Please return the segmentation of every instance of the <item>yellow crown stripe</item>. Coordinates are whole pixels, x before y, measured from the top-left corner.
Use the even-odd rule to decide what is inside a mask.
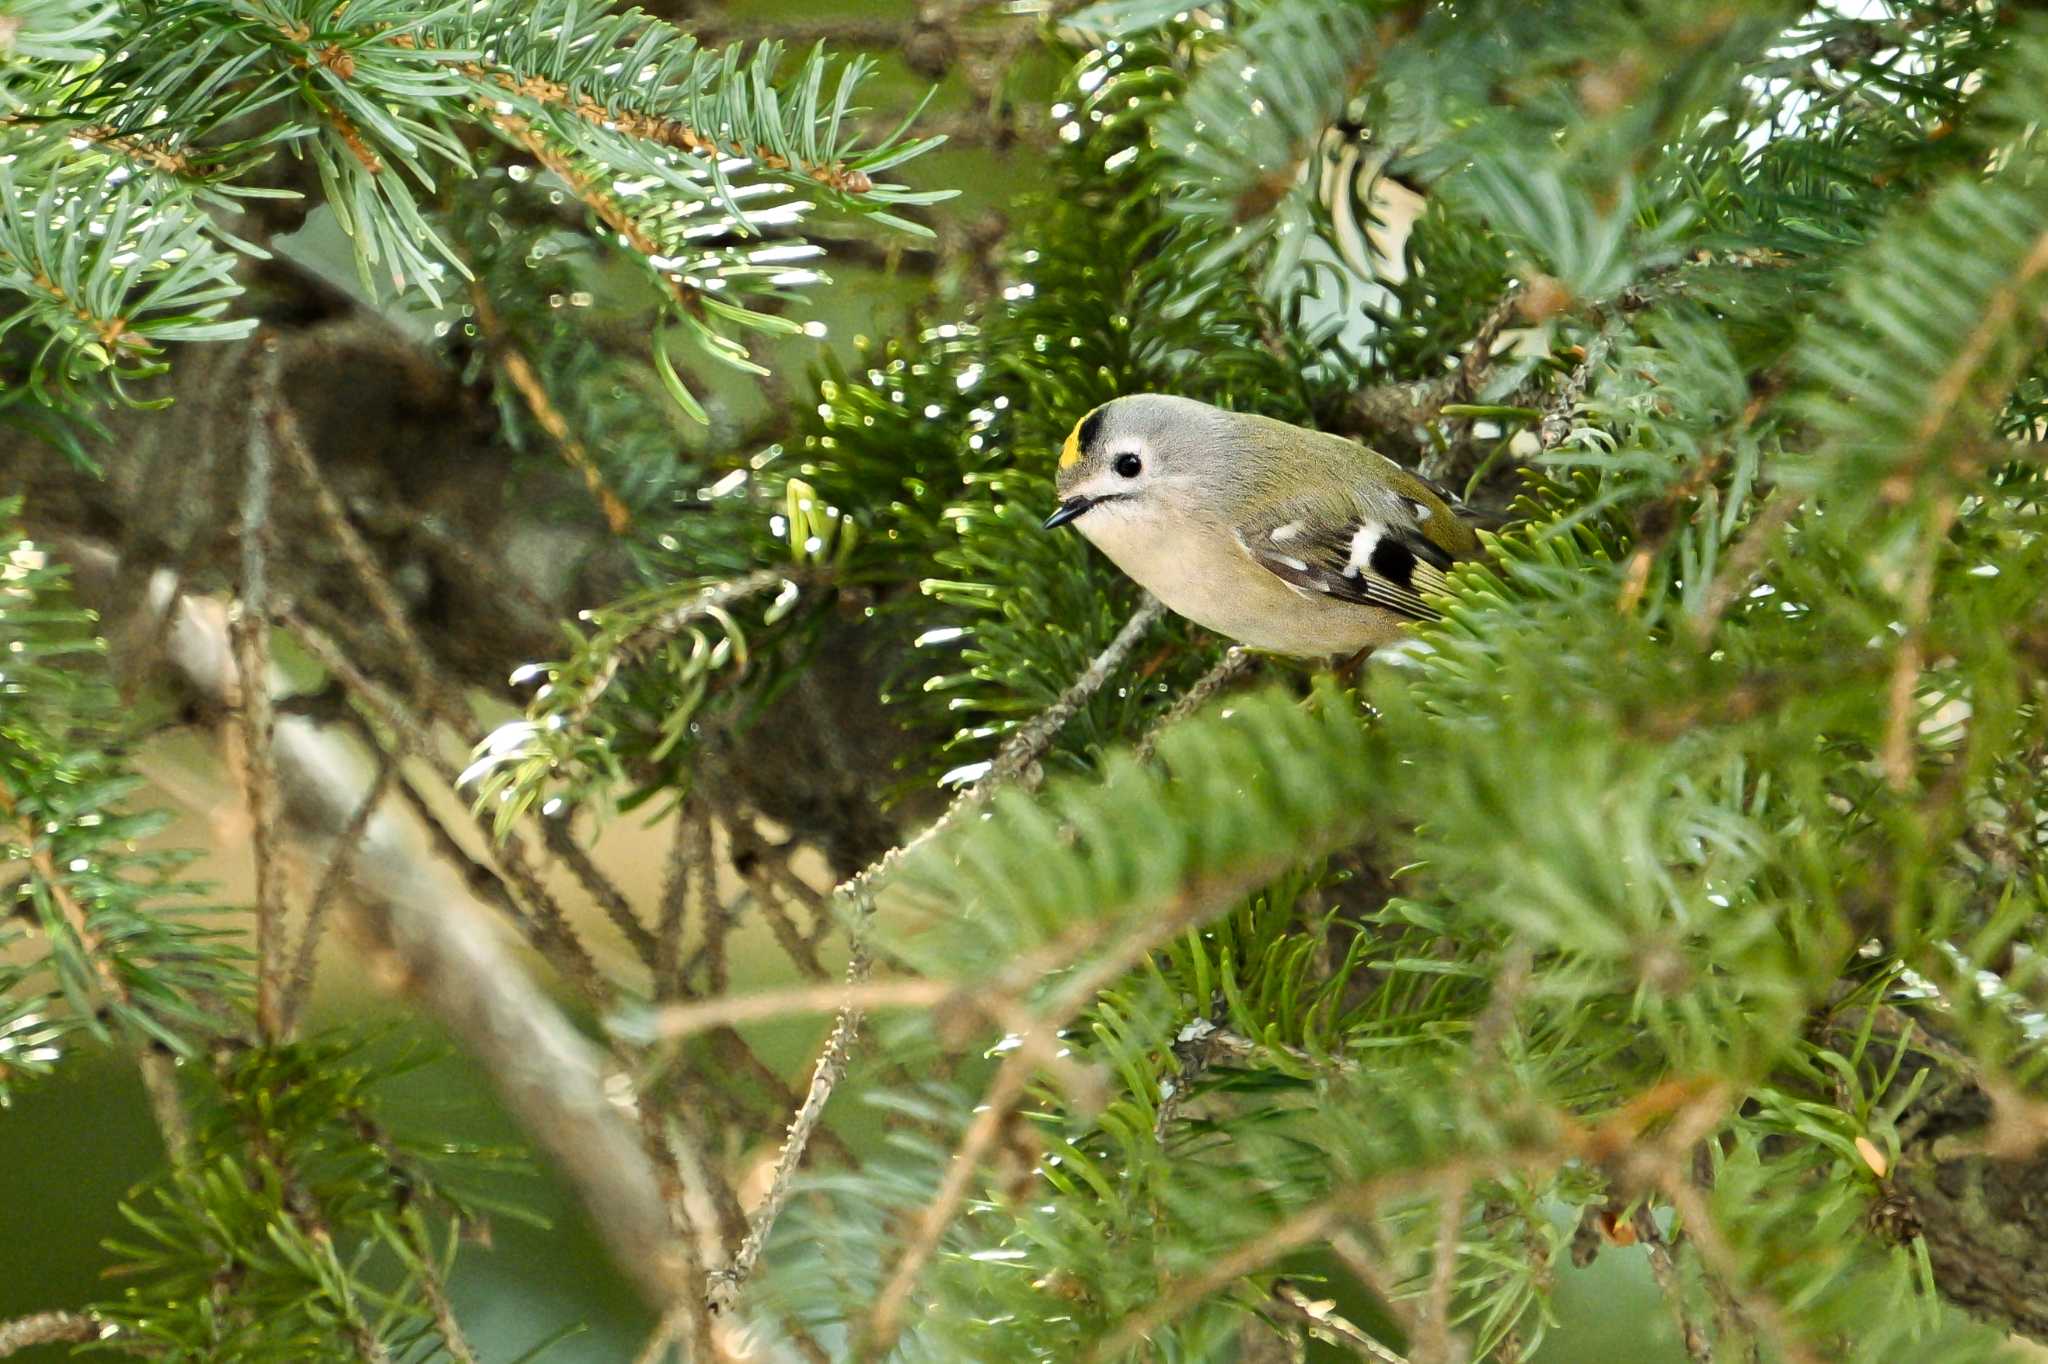
[[[1080,444],[1082,430],[1088,427],[1090,419],[1103,409],[1098,407],[1087,414],[1078,422],[1064,444],[1057,466],[1062,469],[1069,468],[1079,462],[1084,452]]]

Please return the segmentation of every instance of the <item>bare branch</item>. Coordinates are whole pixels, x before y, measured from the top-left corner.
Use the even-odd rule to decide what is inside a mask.
[[[359,847],[377,808],[390,790],[398,768],[397,759],[380,751],[376,773],[348,822],[331,847],[308,905],[292,969],[286,984],[280,1011],[283,1034],[289,1036],[309,995],[316,968],[318,948],[327,913],[341,886],[350,876]]]
[[[281,357],[274,341],[258,344],[252,398],[252,414],[247,430],[242,508],[239,604],[231,626],[239,681],[237,710],[244,747],[243,782],[251,820],[250,841],[254,864],[256,958],[256,1010],[259,1033],[275,1042],[284,1032],[281,994],[285,985],[285,890],[278,853],[278,828],[281,816],[273,751],[274,721],[270,683],[267,544],[273,475],[272,445]]]
[[[1275,1285],[1274,1297],[1289,1308],[1314,1336],[1349,1348],[1378,1364],[1409,1364],[1408,1360],[1366,1333],[1354,1323],[1334,1311],[1334,1303],[1315,1300],[1293,1283],[1283,1280]]]
[[[544,993],[494,927],[494,918],[453,869],[435,858],[426,830],[409,820],[373,820],[363,838],[352,880],[355,921],[382,954],[386,979],[417,997],[479,1062],[498,1089],[509,1112],[562,1170],[618,1263],[652,1305],[664,1310],[702,1282],[687,1273],[669,1227],[654,1166],[630,1122],[611,1098],[604,1059]],[[295,832],[317,846],[329,843],[360,807],[367,785],[347,737],[336,727],[300,715],[280,718],[274,748],[285,814]],[[234,687],[225,614],[216,603],[186,596],[172,602],[166,657],[198,692],[220,700]]]
[[[1655,1282],[1673,1312],[1688,1359],[1694,1364],[1712,1364],[1713,1355],[1712,1343],[1704,1327],[1694,1317],[1687,1304],[1684,1284],[1669,1242],[1657,1224],[1653,1210],[1646,1204],[1638,1206],[1632,1218],[1638,1240],[1644,1245]]]
[[[0,1359],[42,1345],[77,1343],[101,1340],[106,1329],[95,1319],[80,1313],[51,1311],[0,1322]]]

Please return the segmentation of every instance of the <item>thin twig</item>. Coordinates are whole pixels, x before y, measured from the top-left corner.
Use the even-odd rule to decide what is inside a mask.
[[[376,772],[368,789],[331,847],[307,909],[297,949],[280,1006],[282,1035],[289,1036],[308,997],[315,973],[318,947],[328,909],[333,903],[342,883],[348,878],[373,815],[389,791],[397,772],[397,761],[390,753],[379,750]]]
[[[236,664],[240,680],[238,713],[244,745],[244,784],[250,817],[255,890],[256,1008],[258,1029],[265,1040],[277,1041],[284,1033],[281,993],[285,985],[285,899],[278,840],[281,815],[274,752],[274,719],[270,689],[267,546],[271,497],[274,480],[272,439],[281,357],[275,344],[259,346],[245,454],[240,537],[241,563],[238,610],[232,621]]]
[[[803,1014],[849,1009],[932,1008],[958,1001],[967,1006],[976,1006],[976,989],[958,982],[919,978],[906,978],[802,985],[712,997],[664,1006],[653,1016],[652,1027],[662,1040],[679,1040],[707,1030]]]
[[[1335,1311],[1333,1302],[1315,1300],[1293,1283],[1283,1280],[1275,1284],[1274,1297],[1289,1308],[1314,1336],[1352,1349],[1378,1364],[1409,1364],[1408,1360],[1369,1335],[1355,1324]]]
[[[634,912],[624,893],[605,874],[571,833],[567,818],[542,815],[539,821],[545,845],[558,861],[569,869],[624,937],[636,954],[651,970],[654,966],[657,954],[657,941]]]
[[[468,853],[446,829],[436,811],[401,772],[398,787],[420,813],[429,830],[458,866],[469,867],[471,886],[506,909],[528,938],[595,1008],[608,1009],[612,1001],[612,989],[569,924],[561,904],[548,892],[525,852],[525,841],[509,830],[494,850],[504,879]],[[393,758],[418,755],[452,793],[458,789],[459,772],[437,751],[427,730],[376,682],[368,677],[331,638],[295,611],[280,614],[309,653],[390,731]],[[482,818],[472,809],[471,818],[481,826]]]
[[[1765,1294],[1748,1289],[1737,1254],[1721,1235],[1702,1196],[1682,1174],[1668,1171],[1659,1182],[1660,1190],[1678,1212],[1685,1233],[1697,1250],[1711,1279],[1718,1280],[1740,1312],[1770,1337],[1780,1358],[1796,1364],[1821,1364],[1820,1357],[1800,1339],[1779,1305]]]
[[[1907,586],[1902,614],[1906,632],[1897,649],[1888,690],[1887,714],[1879,758],[1890,790],[1902,794],[1911,783],[1915,769],[1913,737],[1919,679],[1925,663],[1925,631],[1931,608],[1935,568],[1957,514],[1958,502],[1954,493],[1943,493],[1929,510],[1918,561]]]
[[[1418,1180],[1433,1176],[1441,1180],[1474,1181],[1561,1158],[1561,1152],[1546,1148],[1489,1156],[1453,1156],[1432,1170],[1395,1170],[1331,1192],[1311,1206],[1215,1258],[1200,1273],[1164,1285],[1147,1307],[1131,1314],[1094,1343],[1083,1363],[1123,1358],[1127,1352],[1200,1301],[1302,1247],[1322,1243],[1357,1220],[1369,1216],[1385,1198],[1412,1192]]]
[[[582,478],[588,492],[596,500],[613,535],[625,535],[632,527],[630,510],[605,482],[594,458],[569,425],[527,356],[508,337],[487,289],[479,279],[473,282],[470,291],[478,326],[488,348],[542,430],[555,442],[565,462]]]
[[[1341,1227],[1332,1231],[1327,1241],[1330,1251],[1371,1293],[1405,1338],[1413,1341],[1421,1329],[1410,1304],[1404,1300],[1379,1267],[1379,1261],[1389,1258],[1383,1245],[1366,1245],[1367,1239],[1378,1240],[1369,1224],[1362,1224],[1357,1228]]]
[[[1291,864],[1291,859],[1272,858],[1238,869],[1231,875],[1203,878],[1181,888],[1163,904],[1141,907],[1119,919],[1128,925],[1127,933],[1099,958],[1074,973],[1040,1012],[1034,1025],[1017,1033],[1017,1042],[996,1071],[953,1155],[941,1186],[922,1214],[870,1314],[863,1336],[862,1359],[881,1359],[892,1350],[900,1332],[903,1311],[923,1269],[968,1194],[971,1181],[1037,1069],[1058,1051],[1059,1033],[1106,988],[1162,944],[1217,915]]]
[[[1702,644],[1710,638],[1720,619],[1739,594],[1748,589],[1750,582],[1774,543],[1778,532],[1788,524],[1804,504],[1804,494],[1780,487],[1752,517],[1742,536],[1724,556],[1722,567],[1708,587],[1700,614],[1691,625],[1694,641]]]
[[[1031,771],[1069,720],[1097,693],[1142,638],[1164,614],[1164,604],[1148,593],[1120,631],[1053,703],[1009,734],[988,771],[966,795],[976,809],[1003,785],[1028,778]]]
[[[698,887],[710,879],[701,875],[712,857],[712,840],[708,812],[695,796],[685,796],[677,811],[655,936],[655,956],[652,965],[655,998],[662,1001],[687,992],[681,969],[681,951],[689,906]]]
[[[1669,1242],[1657,1224],[1653,1212],[1646,1203],[1636,1208],[1633,1218],[1637,1239],[1644,1245],[1654,1280],[1673,1313],[1687,1357],[1695,1364],[1713,1364],[1713,1347],[1706,1329],[1695,1319],[1687,1304],[1684,1283]]]
[[[778,1156],[768,1189],[750,1220],[748,1231],[726,1266],[710,1274],[705,1298],[714,1312],[727,1313],[736,1305],[738,1292],[750,1274],[790,1194],[797,1169],[833,1091],[845,1071],[864,1013],[851,1004],[842,1007],[814,1068],[810,1086],[791,1123]],[[848,970],[848,988],[863,983],[870,963],[858,942]]]
[[[104,1327],[99,1321],[82,1313],[51,1311],[33,1314],[0,1322],[0,1359],[37,1346],[95,1341],[103,1338]]]
[[[421,1263],[420,1283],[436,1322],[436,1326],[449,1355],[458,1364],[480,1364],[455,1314],[440,1273],[427,1254],[429,1248],[416,1244],[414,1249]]]
[[[1451,1330],[1452,1299],[1464,1211],[1471,1180],[1447,1175],[1439,1186],[1439,1218],[1421,1339],[1414,1348],[1419,1358],[1438,1364],[1457,1364],[1463,1353]]]
[[[409,676],[416,698],[424,704],[442,684],[395,588],[325,478],[292,410],[283,404],[274,404],[268,414],[273,438],[297,472],[310,496],[312,509],[393,642]]]
[[[1232,646],[1212,668],[1201,677],[1155,722],[1146,730],[1135,750],[1137,761],[1144,762],[1151,758],[1164,731],[1192,715],[1238,678],[1251,671],[1258,664],[1258,655],[1243,646]]]

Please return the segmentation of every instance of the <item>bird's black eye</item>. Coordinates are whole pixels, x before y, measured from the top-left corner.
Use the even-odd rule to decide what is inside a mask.
[[[1111,467],[1118,476],[1129,479],[1137,477],[1142,469],[1142,461],[1136,453],[1126,452],[1116,457]]]

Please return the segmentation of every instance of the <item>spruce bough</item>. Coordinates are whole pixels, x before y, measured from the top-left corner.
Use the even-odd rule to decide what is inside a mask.
[[[502,843],[493,900],[600,1019],[588,1038],[633,1089],[650,1185],[672,1192],[659,1348],[719,1359],[736,1316],[774,1358],[1254,1360],[1273,1347],[1412,1361],[1535,1356],[1560,1276],[1598,1257],[1641,1257],[1669,1311],[1640,1334],[1688,1359],[1998,1359],[2006,1331],[2048,1338],[2033,1189],[2048,1168],[2039,1067],[2048,629],[2042,460],[2048,30],[2017,6],[1905,0],[1869,15],[1769,4],[1114,3],[1015,29],[1056,62],[1047,190],[1015,218],[998,287],[802,380],[764,438],[713,437],[680,469],[661,433],[705,386],[683,351],[612,352],[522,297],[575,251],[523,187],[538,167],[655,283],[651,309],[712,354],[783,305],[730,313],[634,241],[690,216],[633,218],[591,170],[608,155],[709,155],[630,117],[588,118],[578,82],[616,74],[581,56],[512,90],[493,73],[547,46],[442,33],[399,54],[338,41],[383,101],[317,103],[333,201],[393,225],[431,214],[435,257],[364,231],[365,260],[407,262],[407,288],[461,262],[482,293],[470,376],[555,442],[632,576],[529,675],[529,711],[478,749],[466,792]],[[1040,532],[1060,439],[1102,401],[1170,392],[1358,437],[1499,511],[1504,527],[1449,574],[1438,619],[1352,680],[1242,656],[1147,605],[1100,559]],[[355,1353],[468,1349],[435,1306],[443,1234],[477,1213],[436,1173],[433,1220],[404,1222],[340,1193],[309,1154],[339,1120],[371,1194],[412,1167],[313,1041],[259,1038],[187,1086],[194,1144],[158,1197],[238,1226],[269,1198],[316,1247],[306,1197],[403,1270],[410,1315],[375,1318],[352,1279],[290,1249],[260,1265]],[[52,252],[64,213],[121,214],[125,184],[79,189],[31,159],[6,170],[42,197],[0,243],[21,299],[4,356],[42,400],[5,411],[56,439],[159,361],[177,366],[239,325],[214,181],[146,226],[194,264],[155,286],[117,251]],[[23,835],[53,986],[3,979],[16,1019],[69,990],[74,1032],[138,1050],[245,1032],[246,962],[122,933],[130,892],[66,912],[63,878]],[[373,635],[293,615],[390,755],[476,726],[395,590]],[[730,62],[664,70],[662,90],[732,80],[726,112],[759,119],[767,180],[845,208],[887,159],[825,148],[821,66]],[[571,815],[623,805],[673,830],[673,876],[651,906],[609,888]],[[267,1085],[305,1101],[260,1179],[221,1177],[214,1141]],[[154,1282],[103,1319],[148,1341],[177,1341],[188,1264],[139,1242],[123,1250]],[[839,1017],[803,1079],[762,1074],[745,1028],[789,1011]],[[504,172],[478,200],[414,193],[472,146],[437,130],[476,100]],[[533,867],[558,864],[621,931],[627,965],[597,964]],[[747,776],[800,713],[821,776],[783,804]],[[721,1137],[775,1140],[800,1111],[773,1197],[743,1203]],[[735,923],[766,927],[791,977],[750,1004],[725,959]],[[23,785],[76,763],[38,709],[0,733]],[[369,177],[334,116],[410,149],[412,179]],[[887,699],[897,744],[861,746],[849,688]],[[702,174],[668,168],[654,199],[734,208]],[[83,60],[20,43],[9,97],[39,99],[33,64]],[[835,894],[790,869],[805,845],[830,848]],[[733,290],[776,266],[721,243]],[[1411,226],[1390,222],[1393,180],[1423,196]],[[968,790],[923,838],[942,777]],[[393,581],[367,540],[350,581]],[[893,828],[878,838],[870,794],[894,785]],[[137,1002],[94,1015],[88,993],[119,985]],[[91,639],[61,611],[34,630]]]

